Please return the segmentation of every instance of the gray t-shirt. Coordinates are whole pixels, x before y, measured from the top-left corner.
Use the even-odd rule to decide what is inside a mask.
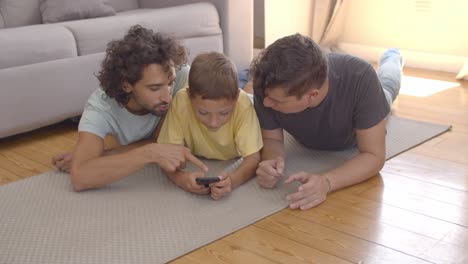
[[[375,126],[389,114],[390,107],[386,101],[382,88],[376,73],[372,66],[364,60],[349,55],[339,54],[328,54],[329,66],[329,91],[324,100],[316,107],[307,109],[299,113],[285,114],[263,106],[263,95],[255,93],[255,108],[262,128],[269,130],[282,128],[288,132],[299,142],[309,148],[328,150],[339,150],[356,146],[355,129],[365,129]]]
[[[160,118],[150,113],[145,115],[136,115],[131,113],[124,107],[120,105],[113,99],[106,95],[102,89],[96,89],[89,98],[85,106],[79,125],[78,130],[92,133],[104,139],[105,135],[112,135],[116,137],[121,145],[127,145],[134,142],[149,138],[153,133],[160,120]],[[190,67],[186,65],[176,72],[176,79],[173,91],[173,95],[179,90],[187,86],[188,74]]]

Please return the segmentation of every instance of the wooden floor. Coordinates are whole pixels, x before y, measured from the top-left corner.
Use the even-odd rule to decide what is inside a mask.
[[[401,95],[394,105],[394,114],[398,116],[453,125],[452,130],[388,161],[379,175],[361,184],[331,194],[325,203],[311,210],[303,212],[286,209],[178,259],[173,263],[468,263],[468,82],[462,82],[459,86],[424,98]],[[56,153],[72,150],[76,137],[76,124],[69,121],[32,132],[0,140],[0,185],[32,176],[50,170],[50,159]],[[411,69],[405,69],[405,75],[450,81],[454,81],[454,74],[449,74]]]

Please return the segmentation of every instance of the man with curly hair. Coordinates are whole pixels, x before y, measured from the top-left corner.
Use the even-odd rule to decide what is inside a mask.
[[[264,50],[252,64],[251,74],[253,81],[255,108],[261,125],[264,144],[262,159],[257,169],[257,183],[266,188],[273,188],[283,176],[286,160],[283,138],[283,130],[287,131],[299,142],[309,148],[325,150],[341,150],[356,146],[360,152],[354,158],[335,168],[321,173],[300,172],[289,175],[284,183],[296,181],[303,183],[296,192],[287,196],[291,208],[305,210],[320,204],[325,200],[328,193],[363,181],[377,174],[384,165],[385,151],[386,118],[390,111],[390,106],[398,94],[401,80],[402,58],[397,49],[388,49],[380,59],[377,73],[370,64],[361,59],[348,55],[331,53],[326,56],[319,46],[309,38],[296,34],[278,40]]]
[[[207,167],[199,160],[193,156],[187,148],[178,145],[162,144],[155,144],[158,129],[162,119],[168,109],[173,94],[187,85],[189,67],[185,65],[187,60],[185,48],[178,43],[174,38],[136,25],[131,28],[123,39],[110,42],[98,76],[101,88],[96,90],[90,97],[86,105],[79,124],[78,142],[73,153],[65,153],[55,156],[52,162],[59,169],[70,173],[71,181],[75,190],[79,191],[102,187],[119,180],[150,163],[157,164],[166,171],[175,171],[179,168],[184,167],[186,161],[190,161],[206,172]],[[104,139],[106,135],[111,135],[117,138],[121,146],[105,151]]]

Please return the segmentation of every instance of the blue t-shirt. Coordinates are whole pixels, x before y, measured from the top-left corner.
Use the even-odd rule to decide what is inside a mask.
[[[153,133],[161,118],[150,113],[143,115],[136,115],[128,111],[124,106],[120,105],[117,101],[110,97],[101,89],[97,89],[89,98],[85,106],[78,128],[79,131],[85,131],[96,135],[104,139],[105,135],[111,135],[117,138],[121,145],[127,145],[134,142],[149,138]],[[176,72],[176,78],[173,91],[173,95],[179,90],[187,86],[188,74],[190,67],[186,65]]]

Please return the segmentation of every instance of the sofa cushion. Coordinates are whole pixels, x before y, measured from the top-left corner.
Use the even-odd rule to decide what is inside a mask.
[[[111,16],[116,14],[115,10],[104,0],[82,0],[78,1],[74,0],[40,0],[40,10],[42,18],[42,23],[54,23],[64,21],[93,18],[98,17]]]
[[[119,12],[124,11],[132,10],[134,9],[138,9],[139,7],[139,5],[138,0],[107,0],[109,5],[113,7],[115,11]]]
[[[65,59],[0,70],[1,89],[0,105],[0,138],[14,134],[27,131],[61,121],[67,118],[81,114],[86,101],[91,93],[100,86],[95,75],[99,70],[101,61],[104,57],[104,52],[88,56]],[[45,263],[41,261],[33,263]]]
[[[6,27],[13,27],[29,25],[37,24],[41,24],[41,18],[39,10],[39,0],[0,0],[0,13],[2,14],[5,26]]]
[[[131,11],[114,17],[72,21],[61,23],[72,31],[77,41],[78,51],[78,55],[85,55],[105,51],[107,43],[112,39],[119,39],[123,37],[130,27],[136,24],[158,31],[173,34],[179,39],[215,35],[221,35],[221,30],[219,24],[219,18],[216,8],[210,3],[194,3],[196,4],[185,5],[167,8],[155,9],[140,9]]]
[[[0,69],[42,62],[59,59],[73,57],[77,56],[77,52],[75,40],[73,34],[68,30],[62,26],[50,25],[36,25],[27,27],[9,28],[0,30]]]

